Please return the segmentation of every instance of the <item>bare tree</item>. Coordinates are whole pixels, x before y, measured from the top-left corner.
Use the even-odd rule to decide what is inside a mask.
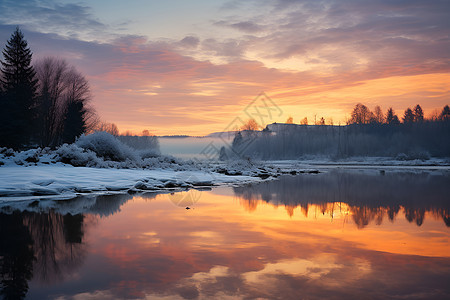
[[[334,122],[332,117],[328,118],[327,119],[327,123],[330,125],[334,125]]]
[[[353,110],[351,114],[350,124],[367,124],[375,120],[375,117],[373,113],[364,105],[360,103],[358,103]]]
[[[286,121],[286,124],[293,124],[293,117],[291,116],[290,115]]]
[[[384,123],[385,119],[384,115],[383,114],[382,110],[380,106],[376,106],[374,109],[374,114],[375,122],[380,124]]]
[[[88,104],[88,107],[85,115],[86,129],[86,134],[89,134],[95,132],[99,125],[101,121],[95,109],[92,105]]]
[[[300,125],[308,125],[308,121],[307,117],[305,117],[301,120]]]
[[[99,122],[99,123],[95,131],[104,131],[111,134],[111,135],[118,136],[119,134],[119,130],[116,124],[112,123],[103,122]]]
[[[249,119],[241,128],[241,130],[245,130],[254,131],[259,130],[260,127],[257,122],[253,119]]]
[[[40,134],[41,146],[48,146],[55,144],[57,137],[62,125],[62,112],[64,108],[64,96],[67,86],[66,80],[68,68],[67,64],[64,60],[48,57],[37,62],[35,66],[39,85],[38,87],[39,103],[39,114],[41,117],[42,122],[40,128]]]
[[[89,104],[91,97],[89,85],[85,77],[74,68],[69,66],[65,60],[52,57],[47,57],[37,62],[35,67],[39,84],[38,89],[39,100],[38,107],[42,122],[40,128],[40,138],[41,146],[54,146],[60,144],[63,140],[67,142],[72,141],[83,132],[91,131],[98,121],[95,111]]]

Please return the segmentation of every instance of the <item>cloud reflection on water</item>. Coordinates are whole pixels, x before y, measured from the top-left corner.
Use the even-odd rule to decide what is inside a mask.
[[[103,196],[90,203],[83,215],[60,214],[55,212],[16,212],[14,216],[21,222],[10,222],[12,214],[1,214],[0,219],[21,229],[14,230],[17,245],[22,244],[21,249],[32,249],[35,260],[30,273],[24,277],[25,282],[31,279],[28,299],[165,299],[230,298],[297,299],[303,297],[311,299],[373,298],[386,299],[398,297],[431,299],[447,298],[450,294],[447,283],[450,277],[449,232],[442,219],[448,211],[447,190],[448,176],[441,173],[393,173],[338,171],[321,174],[285,177],[280,180],[247,187],[203,192],[201,199],[189,210],[174,205],[166,195],[130,196]],[[1,254],[15,255],[2,245]],[[62,204],[65,211],[72,207],[70,201]],[[379,220],[380,215],[389,221]]]

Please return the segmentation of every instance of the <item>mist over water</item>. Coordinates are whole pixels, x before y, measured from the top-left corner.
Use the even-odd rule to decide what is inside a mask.
[[[162,154],[171,155],[183,159],[193,159],[191,158],[205,159],[208,157],[206,151],[209,149],[213,150],[217,154],[222,146],[230,147],[234,136],[230,137],[224,137],[223,139],[214,137],[159,137],[160,150]]]

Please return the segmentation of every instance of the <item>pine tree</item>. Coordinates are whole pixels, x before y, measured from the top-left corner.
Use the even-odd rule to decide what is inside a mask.
[[[424,118],[423,111],[420,105],[418,104],[417,104],[414,109],[414,121],[417,122],[423,122]]]
[[[1,105],[3,110],[2,117],[5,116],[7,120],[2,121],[0,143],[3,145],[19,148],[25,144],[29,143],[35,127],[33,123],[35,117],[34,112],[37,85],[36,72],[31,64],[32,54],[22,33],[18,27],[11,36],[6,45],[2,53],[5,61],[1,61],[1,69],[2,75],[0,81],[4,94]]]
[[[387,124],[391,124],[396,125],[400,123],[398,118],[396,114],[394,112],[392,108],[389,108],[387,112],[386,118],[386,122]]]
[[[413,111],[409,108],[407,108],[404,113],[403,122],[403,123],[407,124],[408,123],[413,123],[415,118]]]
[[[448,105],[446,105],[443,109],[439,117],[439,120],[444,121],[449,121],[450,119],[450,109]]]

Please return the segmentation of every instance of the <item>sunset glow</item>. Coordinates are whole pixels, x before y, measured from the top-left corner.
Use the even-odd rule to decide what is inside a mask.
[[[403,270],[410,268],[435,268],[436,273],[445,270],[445,259],[449,257],[448,234],[441,217],[435,216],[430,212],[426,212],[424,222],[420,227],[406,220],[404,211],[400,212],[393,221],[385,220],[381,223],[374,220],[362,228],[358,228],[353,215],[358,207],[352,207],[345,203],[325,203],[321,205],[311,205],[306,209],[266,203],[261,198],[250,202],[230,194],[230,190],[223,189],[218,192],[202,192],[199,199],[188,212],[182,207],[175,206],[170,195],[161,195],[133,198],[133,205],[121,206],[121,214],[98,219],[98,224],[89,228],[87,242],[98,250],[93,255],[111,262],[110,268],[127,275],[129,280],[107,287],[117,293],[135,293],[136,297],[148,297],[148,293],[172,284],[177,286],[192,284],[202,291],[203,286],[219,281],[219,278],[238,277],[240,289],[245,291],[246,284],[265,293],[278,292],[275,282],[284,283],[283,278],[300,277],[308,280],[308,285],[319,288],[331,286],[338,291],[349,290],[355,293],[354,285],[361,281],[384,280],[379,271],[389,269],[395,285],[402,283]],[[152,265],[152,267],[140,267],[137,272],[130,272],[133,266]],[[339,272],[339,278],[327,278],[334,272]],[[162,263],[167,261],[176,262],[177,269],[172,264]]]
[[[270,121],[283,122],[291,115],[297,124],[306,116],[310,120],[317,116],[343,125],[354,104],[361,102],[372,108],[378,104],[385,110],[392,106],[400,116],[406,108],[418,104],[423,107],[426,116],[450,102],[450,50],[448,16],[450,9],[447,1],[422,1],[411,3],[384,1],[286,1],[282,0],[260,1],[134,1],[125,5],[122,1],[27,1],[1,1],[0,6],[0,40],[5,42],[17,24],[21,27],[37,60],[47,56],[58,56],[66,59],[84,73],[91,84],[94,105],[102,120],[118,124],[120,131],[140,132],[146,128],[156,135],[179,134],[201,135],[223,130],[260,92],[265,92],[283,110],[283,115]]]

